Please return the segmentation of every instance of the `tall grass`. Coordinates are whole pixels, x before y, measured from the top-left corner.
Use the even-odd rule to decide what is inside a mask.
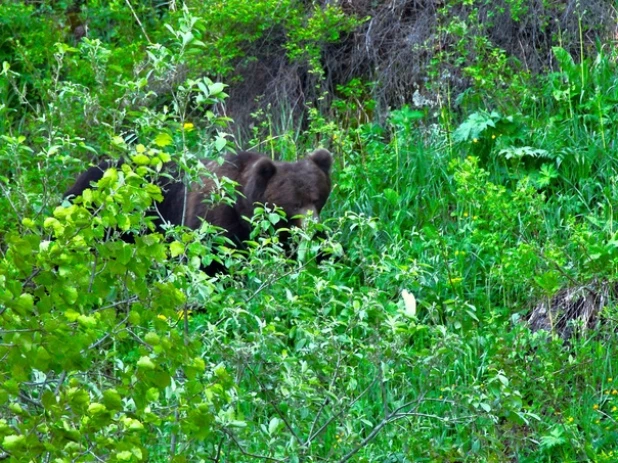
[[[451,133],[439,125],[430,125],[407,108],[393,112],[387,124],[367,123],[317,126],[323,138],[331,137],[340,163],[334,174],[335,189],[327,210],[330,225],[345,250],[344,265],[330,268],[328,285],[346,284],[352,299],[362,299],[352,312],[338,314],[345,326],[355,327],[353,312],[375,322],[364,355],[366,362],[356,373],[361,377],[376,377],[376,358],[388,380],[356,404],[363,417],[374,425],[384,414],[378,399],[386,397],[389,410],[406,403],[415,403],[406,420],[385,428],[365,450],[389,461],[614,461],[618,398],[616,382],[615,304],[612,299],[602,308],[594,330],[581,330],[566,343],[557,333],[529,332],[525,317],[539,300],[552,297],[563,287],[616,281],[616,242],[613,206],[616,195],[616,149],[611,139],[617,128],[613,109],[616,87],[616,59],[600,50],[598,55],[577,65],[560,49],[555,50],[562,71],[539,78],[539,83],[518,101],[502,102],[513,113],[493,115],[486,125],[471,127],[451,145]],[[392,318],[403,288],[415,293],[419,316],[405,328]],[[312,144],[316,140],[304,134],[295,143]],[[461,121],[461,125],[479,124],[480,118]],[[365,430],[345,430],[361,439]]]

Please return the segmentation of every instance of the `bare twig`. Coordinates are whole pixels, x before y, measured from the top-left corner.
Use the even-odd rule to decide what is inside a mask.
[[[242,454],[245,456],[276,462],[282,463],[286,460],[281,460],[276,458],[263,455],[259,455],[251,453],[246,451],[238,441],[232,432],[226,429],[223,429],[223,432],[228,435],[231,439],[236,445]]]
[[[376,425],[365,439],[364,439],[355,447],[337,462],[340,463],[344,463],[348,461],[359,451],[375,438],[380,431],[387,425],[397,420],[408,417],[418,417],[434,419],[447,423],[452,423],[466,421],[469,419],[474,418],[474,416],[469,416],[456,419],[451,419],[431,414],[412,412],[406,412],[402,413],[394,412],[393,413]],[[398,410],[413,403],[418,401],[414,401],[406,404],[398,408]]]
[[[21,222],[23,218],[16,207],[12,201],[9,193],[5,188],[2,182],[0,182],[0,189],[2,189],[2,192],[19,220],[19,222]]]
[[[58,382],[55,389],[54,394],[56,396],[60,395],[59,394],[60,389],[67,375],[66,371],[62,371],[58,379]]]
[[[144,346],[150,351],[152,351],[153,350],[151,345],[150,345],[143,340],[129,328],[126,328],[126,330],[136,341]]]
[[[188,304],[184,304],[183,309],[183,319],[184,323],[183,330],[184,340],[185,346],[188,346],[190,337],[189,334],[189,322],[188,324],[189,316],[189,311],[187,305]]]
[[[92,265],[91,275],[88,288],[88,293],[91,293],[93,284],[94,284],[94,280],[96,275],[96,271],[98,259],[98,254],[95,253],[94,258]]]
[[[152,42],[148,36],[143,25],[140,20],[132,6],[129,0],[125,0],[125,1],[132,13],[136,21],[140,27],[145,37],[149,44],[152,44]]]
[[[99,340],[90,345],[86,350],[90,350],[94,349],[98,347],[114,333],[114,331],[108,333]],[[128,314],[123,320],[116,325],[116,328],[120,327],[126,323],[129,317],[128,318]]]
[[[217,447],[217,451],[216,456],[214,460],[215,463],[219,463],[222,448],[224,441],[223,437],[219,442],[218,446]]]
[[[282,420],[286,427],[301,445],[304,445],[304,441],[301,438],[296,432],[288,421],[285,415],[273,401],[269,400],[270,405],[272,406],[277,414]],[[253,370],[250,366],[247,366],[248,369],[257,381],[260,388],[265,394],[270,395],[270,392],[265,388],[257,374]]]
[[[252,295],[247,298],[245,302],[249,302],[255,297],[262,291],[273,284],[282,279],[294,273],[299,272],[303,269],[310,263],[317,258],[317,254],[299,267],[296,267],[287,272],[276,277],[270,279],[261,284],[258,288]]]
[[[100,308],[99,308],[94,311],[99,311],[104,310],[115,307],[125,304],[129,304],[130,303],[135,302],[139,299],[138,298],[137,296],[133,296],[126,299],[121,300]]]
[[[329,418],[320,428],[307,439],[307,444],[308,444],[319,435],[335,420],[344,414],[348,410],[369,391],[371,387],[375,384],[377,380],[375,378],[362,392],[345,407],[337,413]]]
[[[42,330],[40,329],[15,329],[13,330],[0,330],[0,335],[4,335],[12,333],[29,332],[38,332]],[[1,311],[0,314],[2,313]],[[15,344],[10,344],[13,345]]]
[[[327,397],[322,404],[315,417],[310,429],[307,440],[306,439],[305,445],[308,446],[310,445],[311,436],[313,436],[314,430],[321,415],[324,409],[330,402],[330,397]],[[331,380],[328,390],[332,390],[335,382],[339,375],[339,370],[341,359],[341,352],[339,349],[338,354],[338,358],[336,368],[335,366],[335,371]]]
[[[38,408],[44,409],[43,404],[39,401],[33,399],[28,396],[24,393],[23,392],[19,392],[19,397],[24,401]]]
[[[388,399],[387,401],[388,396],[384,379],[384,376],[381,362],[378,362],[379,382],[380,389],[382,401],[384,417],[387,417],[389,414]]]
[[[170,454],[172,458],[176,455],[177,437],[177,433],[173,432],[171,436],[170,450]],[[179,415],[179,413],[177,409],[176,409],[174,413],[174,418],[176,423],[178,423]]]

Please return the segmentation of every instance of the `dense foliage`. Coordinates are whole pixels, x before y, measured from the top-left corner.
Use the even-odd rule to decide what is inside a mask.
[[[618,198],[617,134],[618,57],[602,27],[584,16],[606,11],[601,0],[587,13],[571,2],[560,12],[570,34],[548,34],[543,41],[548,63],[519,73],[511,51],[492,39],[497,17],[527,27],[528,8],[521,1],[446,0],[437,7],[435,37],[421,45],[428,56],[427,84],[401,91],[401,105],[386,110],[380,80],[394,77],[351,68],[346,81],[329,66],[362,30],[370,37],[370,24],[385,24],[381,2],[254,1],[50,1],[3,1],[0,12],[0,459],[11,461],[95,461],[460,462],[616,461],[618,446],[618,347],[615,342],[618,244],[613,205]],[[151,205],[162,198],[156,179],[167,174],[164,164],[173,160],[187,182],[200,178],[200,159],[218,159],[228,150],[253,148],[279,159],[292,160],[322,144],[335,152],[334,187],[322,223],[291,231],[295,257],[290,260],[275,229],[282,211],[260,206],[252,219],[255,232],[244,250],[231,249],[214,227],[154,229]],[[259,61],[294,71],[312,91],[299,112],[293,91],[250,103],[260,110],[239,116],[248,127],[232,127],[226,108],[236,89],[246,97],[252,63]],[[597,312],[589,324],[575,318],[562,328],[548,311],[547,330],[531,330],[527,318],[533,308],[576,286],[595,296]],[[127,159],[72,203],[61,195],[85,166],[106,157]],[[420,3],[397,0],[389,11],[402,11],[398,31],[416,14]],[[233,186],[225,183],[212,196],[213,202],[234,200]],[[200,270],[216,258],[228,271],[211,277]],[[558,2],[541,2],[547,9],[537,22],[550,21]],[[463,92],[446,75],[462,78]]]

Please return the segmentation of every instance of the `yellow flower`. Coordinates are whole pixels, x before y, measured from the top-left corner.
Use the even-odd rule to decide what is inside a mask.
[[[611,391],[612,396],[613,395],[618,395],[618,390],[614,389]]]
[[[183,129],[188,132],[192,131],[194,128],[194,124],[190,122],[185,122],[183,125]]]
[[[568,417],[567,421],[569,422],[567,423],[572,423],[574,422],[574,418],[572,417]]]
[[[184,313],[186,313],[182,310],[178,310],[177,313],[177,318],[179,321],[184,319]],[[187,318],[190,320],[193,312],[190,310],[188,310],[187,313]]]
[[[612,379],[611,377],[607,379],[608,382],[612,382],[613,381],[613,377]]]
[[[496,135],[494,134],[492,134],[492,139],[495,139],[496,137]]]
[[[478,139],[476,138],[474,138],[473,141],[473,143],[478,143]]]
[[[163,316],[165,315],[160,314],[156,316],[158,317],[157,318],[163,321],[167,321],[167,317]]]
[[[599,405],[598,404],[594,404],[593,406],[593,410],[597,410],[599,409]]]
[[[611,410],[612,412],[616,412],[618,409],[618,407],[614,406],[613,406]]]

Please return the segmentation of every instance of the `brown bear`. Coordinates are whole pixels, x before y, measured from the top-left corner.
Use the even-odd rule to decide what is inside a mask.
[[[251,231],[250,224],[244,217],[252,217],[256,204],[276,205],[286,213],[286,220],[280,222],[277,226],[300,225],[301,219],[294,216],[304,216],[311,212],[313,217],[317,219],[331,191],[330,171],[332,163],[332,157],[328,150],[318,149],[299,162],[278,162],[256,152],[243,152],[227,155],[221,165],[214,161],[206,162],[205,167],[219,178],[226,177],[238,183],[237,196],[233,206],[224,204],[209,207],[203,200],[208,199],[215,186],[212,178],[204,177],[202,185],[192,185],[185,195],[185,185],[179,181],[161,185],[164,200],[156,206],[158,215],[163,221],[176,225],[185,225],[193,229],[198,228],[203,219],[225,230],[225,235],[238,245],[249,239]],[[65,197],[78,196],[93,183],[101,179],[105,170],[113,164],[107,161],[89,169],[78,177],[74,185],[65,193]]]

